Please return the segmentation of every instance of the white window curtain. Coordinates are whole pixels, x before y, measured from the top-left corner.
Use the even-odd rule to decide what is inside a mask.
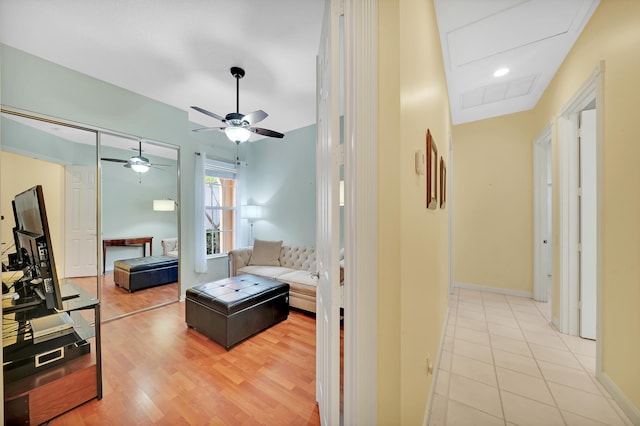
[[[245,166],[237,160],[237,172],[236,176],[237,182],[236,203],[237,215],[237,231],[235,235],[235,247],[239,248],[247,245],[246,242],[248,239],[248,224],[247,220],[241,220],[242,214],[242,205],[246,204],[246,181],[245,177],[246,175]]]
[[[196,153],[195,174],[195,183],[194,187],[195,195],[194,223],[195,259],[195,273],[207,273],[206,239],[205,228],[203,217],[205,206],[204,194],[205,188],[205,163],[206,153]]]

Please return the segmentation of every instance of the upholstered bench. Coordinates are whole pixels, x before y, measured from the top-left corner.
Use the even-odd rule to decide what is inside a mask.
[[[195,286],[186,290],[186,324],[229,350],[232,347],[246,339],[288,318],[289,306],[289,284],[249,274],[243,274],[209,283]]]
[[[114,262],[114,283],[130,292],[142,289],[177,281],[178,277],[178,259],[168,256],[148,256],[144,257],[119,260]]]

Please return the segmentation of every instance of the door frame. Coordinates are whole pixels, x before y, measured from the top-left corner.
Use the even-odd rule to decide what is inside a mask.
[[[316,397],[321,425],[340,424],[340,335],[339,324],[340,320],[339,307],[339,222],[340,112],[340,20],[341,10],[339,0],[326,0],[324,10],[319,49],[317,58],[316,87],[317,138],[316,145],[316,261],[317,265],[316,306]]]
[[[601,351],[603,263],[603,224],[604,152],[604,63],[602,60],[558,115],[559,168],[560,204],[559,239],[560,265],[560,317],[557,325],[561,332],[577,336],[579,332],[579,274],[578,243],[579,239],[578,178],[579,166],[577,137],[578,138],[579,113],[595,100],[596,110],[596,202],[597,208],[596,231],[596,292],[597,296],[596,329],[596,375],[602,371]]]
[[[547,181],[549,170],[553,165],[549,164],[548,157],[549,152],[552,148],[552,137],[554,129],[551,122],[533,142],[534,179],[533,183],[534,199],[534,229],[533,233],[534,237],[533,258],[534,267],[533,272],[533,297],[536,301],[543,302],[548,302],[548,292],[544,259],[546,255],[544,241],[549,236],[545,234],[548,227],[547,213],[550,207],[548,202]]]
[[[344,1],[344,61],[345,65],[344,78],[344,151],[345,201],[344,212],[345,274],[344,297],[344,415],[343,424],[377,424],[378,402],[378,342],[377,338],[378,318],[378,171],[378,4],[376,0]]]

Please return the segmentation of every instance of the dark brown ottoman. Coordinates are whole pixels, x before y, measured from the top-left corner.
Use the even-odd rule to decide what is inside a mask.
[[[168,256],[148,256],[144,257],[120,260],[114,262],[114,282],[119,286],[126,289],[130,292],[159,285],[165,284],[177,281],[178,277],[178,259]]]
[[[192,287],[186,291],[186,324],[223,346],[228,350],[242,341],[288,318],[289,304],[289,284],[249,274],[244,274]]]

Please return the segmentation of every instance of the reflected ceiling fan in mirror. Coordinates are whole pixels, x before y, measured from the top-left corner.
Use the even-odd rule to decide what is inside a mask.
[[[206,115],[216,119],[227,125],[224,127],[210,127],[194,129],[193,132],[198,132],[214,130],[219,130],[224,131],[228,139],[238,144],[248,141],[252,133],[264,136],[278,138],[283,138],[284,134],[272,130],[256,127],[253,125],[267,118],[268,114],[262,110],[258,110],[245,115],[239,112],[239,80],[244,77],[245,73],[244,69],[237,67],[232,67],[230,71],[233,77],[236,78],[236,112],[229,113],[224,117],[196,106],[191,106],[191,108]]]
[[[161,164],[151,163],[149,159],[143,156],[142,155],[142,141],[139,140],[138,155],[131,157],[127,160],[115,158],[101,158],[102,161],[114,162],[119,163],[124,163],[124,167],[129,168],[138,173],[146,173],[151,167],[160,166],[170,166],[166,164]]]

